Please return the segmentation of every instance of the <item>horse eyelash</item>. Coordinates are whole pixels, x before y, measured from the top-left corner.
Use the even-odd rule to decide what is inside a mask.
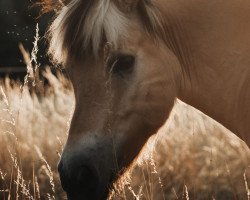
[[[106,68],[106,70],[107,68],[110,74],[113,70],[115,66],[119,60],[119,56],[117,55],[113,55],[115,56],[108,56],[105,62]]]
[[[111,74],[114,68],[119,60],[118,57],[113,63],[110,68],[109,71],[110,75]],[[108,65],[108,67],[109,67],[109,66]]]

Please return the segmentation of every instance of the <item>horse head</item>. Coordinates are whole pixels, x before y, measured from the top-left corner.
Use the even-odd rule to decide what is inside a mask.
[[[172,108],[180,86],[178,81],[181,74],[181,68],[178,60],[174,54],[165,44],[163,26],[158,8],[149,0],[134,1],[130,0],[123,1],[119,0],[72,0],[60,10],[49,31],[50,43],[50,52],[56,61],[65,65],[74,88],[76,103],[67,141],[59,165],[59,169],[62,185],[67,194],[69,199],[105,199],[113,182],[129,167],[151,135],[155,133],[165,122]]]

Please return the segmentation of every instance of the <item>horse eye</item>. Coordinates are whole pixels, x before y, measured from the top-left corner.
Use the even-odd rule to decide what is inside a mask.
[[[108,63],[109,70],[112,74],[117,75],[123,78],[127,75],[131,74],[133,71],[135,63],[135,56],[131,55],[117,55],[113,57]]]

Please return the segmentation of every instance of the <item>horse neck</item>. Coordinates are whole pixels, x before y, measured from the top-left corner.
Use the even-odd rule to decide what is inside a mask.
[[[190,82],[185,81],[185,86],[182,87],[182,90],[179,95],[180,99],[190,105],[198,109],[220,123],[233,132],[246,142],[250,147],[250,139],[249,135],[250,125],[249,121],[250,119],[250,108],[249,104],[250,100],[250,72],[239,73],[236,66],[234,71],[229,72],[229,69],[224,69],[222,73],[220,70],[214,70],[209,68],[205,65],[200,65],[196,71],[190,73],[189,77],[186,77],[186,81],[189,78]]]
[[[171,13],[171,16],[166,16],[167,23],[169,25],[167,32],[173,33],[169,36],[171,44],[170,48],[174,51],[182,66],[183,70],[183,77],[182,86],[178,98],[207,114],[229,129],[241,138],[250,146],[250,134],[248,134],[250,127],[250,104],[250,37],[250,29],[248,22],[250,18],[250,14],[246,7],[250,6],[249,1],[243,0],[239,3],[232,0],[218,2],[217,0],[204,1],[198,6],[190,5],[198,0],[191,0],[188,4],[183,0],[169,1],[168,6],[165,0],[165,13]],[[235,7],[230,4],[237,4]]]

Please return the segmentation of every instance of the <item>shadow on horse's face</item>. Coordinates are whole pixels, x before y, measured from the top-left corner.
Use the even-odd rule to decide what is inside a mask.
[[[108,56],[105,56],[106,52],[97,59],[91,57],[70,67],[69,72],[75,90],[76,104],[74,115],[71,124],[68,140],[59,165],[59,170],[63,187],[67,192],[69,199],[106,199],[111,185],[116,179],[131,163],[139,153],[148,138],[158,130],[165,121],[174,103],[178,87],[175,83],[177,76],[179,76],[178,63],[168,49],[163,49],[161,45],[156,45],[146,36],[141,35],[140,32],[131,30],[131,37],[116,50],[110,48],[108,52]]]
[[[181,71],[177,60],[170,50],[160,43],[156,44],[142,31],[131,27],[129,34],[115,49],[107,43],[97,58],[94,56],[90,56],[71,64],[68,70],[74,87],[76,101],[76,105],[67,142],[59,165],[59,169],[62,185],[68,195],[69,199],[106,199],[111,185],[117,178],[132,162],[139,153],[143,146],[150,136],[156,132],[163,124],[172,108],[178,91],[178,86],[176,82]]]

